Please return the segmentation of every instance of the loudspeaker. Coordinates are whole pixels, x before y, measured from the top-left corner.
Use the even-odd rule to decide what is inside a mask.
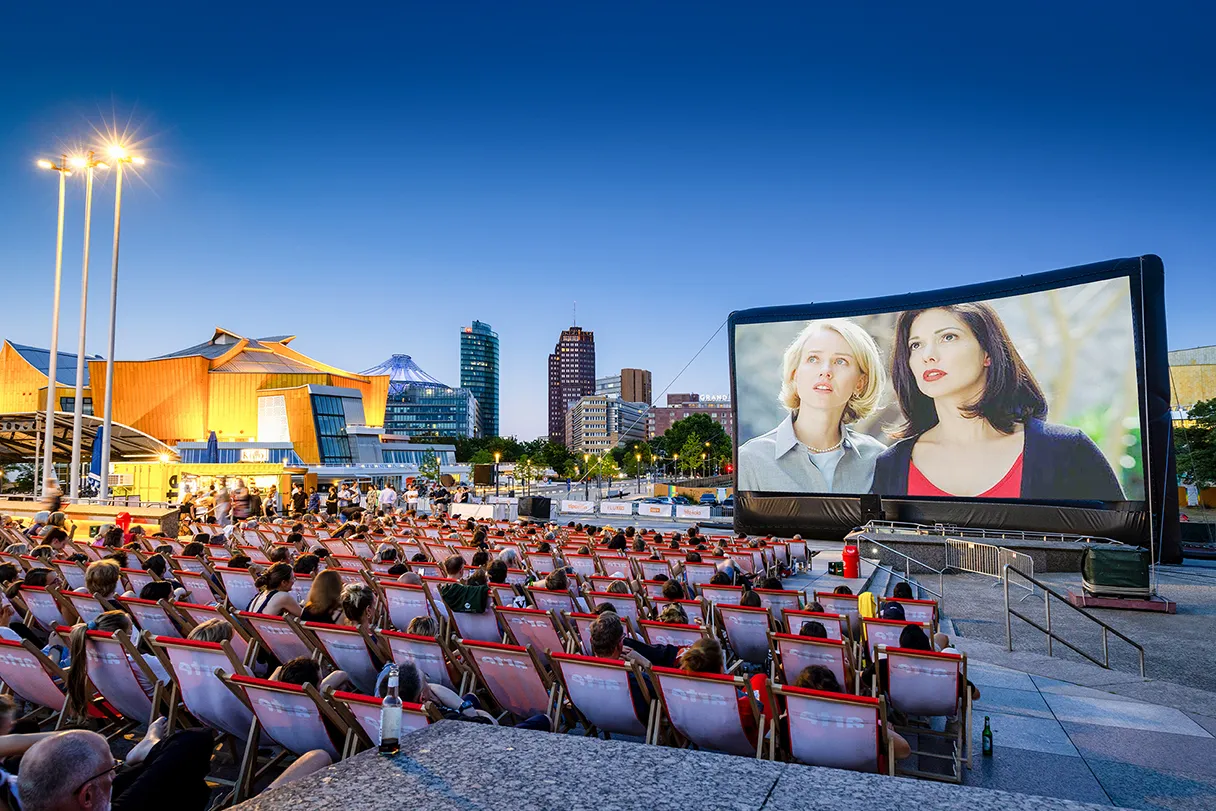
[[[863,524],[872,521],[879,521],[883,520],[883,514],[881,498],[878,494],[865,494],[860,497],[861,511],[861,521]]]
[[[483,464],[477,464],[473,465],[473,484],[479,486],[487,486],[493,484],[493,465],[488,463]]]
[[[518,515],[522,518],[528,517],[547,521],[550,517],[551,501],[548,497],[538,496],[525,496],[518,499]]]

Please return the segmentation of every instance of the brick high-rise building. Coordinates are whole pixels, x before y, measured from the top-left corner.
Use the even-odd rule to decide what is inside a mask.
[[[548,359],[548,424],[550,441],[565,443],[567,411],[582,397],[595,394],[595,356],[594,333],[574,326],[562,332],[553,352]]]

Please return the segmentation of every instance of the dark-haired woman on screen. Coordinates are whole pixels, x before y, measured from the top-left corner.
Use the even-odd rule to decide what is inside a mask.
[[[872,491],[885,496],[977,497],[1006,499],[1120,501],[1125,497],[1113,470],[1095,444],[1080,429],[1046,422],[1047,401],[992,306],[982,303],[967,303],[901,313],[897,321],[892,357],[892,381],[906,422],[895,436],[902,438],[878,457]]]
[[[884,372],[879,351],[873,339],[859,326],[845,319],[810,322],[796,337],[783,354],[780,402],[790,412],[778,426],[739,447],[739,490],[764,492],[869,493],[876,457],[886,448],[882,443],[850,426],[875,411],[884,391]]]

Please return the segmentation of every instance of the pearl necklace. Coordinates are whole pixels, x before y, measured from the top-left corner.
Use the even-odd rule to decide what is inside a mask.
[[[834,451],[838,449],[842,446],[844,440],[844,436],[842,431],[841,439],[831,447],[824,449],[817,448],[808,444],[806,446],[811,453],[818,454],[826,453]]]

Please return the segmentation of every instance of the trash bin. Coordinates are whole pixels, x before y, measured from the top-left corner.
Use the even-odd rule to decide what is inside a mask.
[[[859,578],[859,550],[857,546],[853,545],[846,545],[843,549],[842,554],[843,568],[844,572],[843,577],[853,579]]]

